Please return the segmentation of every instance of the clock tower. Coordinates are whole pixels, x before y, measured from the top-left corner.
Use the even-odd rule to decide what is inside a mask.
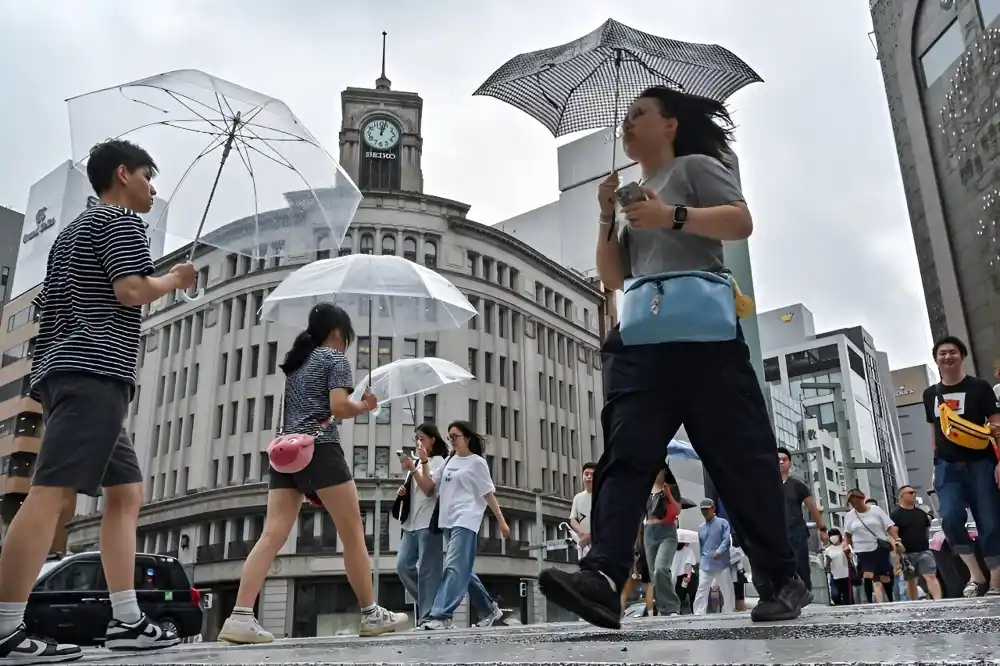
[[[342,126],[339,137],[340,149],[340,163],[363,192],[388,192],[393,191],[424,192],[421,165],[422,144],[421,131],[423,99],[416,93],[393,91],[385,71],[386,33],[383,31],[382,71],[373,89],[349,87],[342,92]]]

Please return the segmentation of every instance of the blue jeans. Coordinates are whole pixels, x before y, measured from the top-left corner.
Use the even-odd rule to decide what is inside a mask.
[[[940,460],[935,462],[934,485],[940,501],[943,531],[952,550],[959,555],[974,553],[974,543],[968,533],[966,508],[970,508],[978,533],[978,540],[986,565],[991,569],[1000,566],[1000,493],[994,475],[996,464],[990,458],[974,462],[952,462]]]
[[[402,541],[396,558],[396,571],[404,587],[417,602],[418,615],[416,619],[419,623],[427,619],[441,580],[443,564],[443,540],[441,534],[432,534],[428,528],[408,532],[404,531]]]
[[[443,530],[445,552],[442,579],[429,614],[431,619],[444,620],[451,619],[467,593],[471,603],[481,616],[487,615],[492,612],[495,604],[479,578],[473,571],[478,534],[469,529],[458,527]]]

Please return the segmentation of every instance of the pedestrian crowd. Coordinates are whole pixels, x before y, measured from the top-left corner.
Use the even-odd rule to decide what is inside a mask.
[[[584,468],[584,490],[574,500],[569,518],[582,554],[578,571],[550,568],[539,573],[538,586],[551,603],[597,626],[619,629],[624,607],[637,584],[646,584],[646,610],[659,615],[745,610],[746,582],[752,581],[759,598],[749,614],[755,622],[794,620],[814,598],[806,507],[825,546],[821,556],[837,603],[851,603],[856,580],[869,585],[874,600],[892,600],[895,572],[902,571],[908,596],[942,596],[928,539],[929,520],[908,486],[900,490],[899,505],[888,514],[852,489],[841,530],[829,530],[808,486],[790,475],[790,451],[778,448],[739,319],[752,310],[724,264],[723,242],[747,239],[754,227],[730,150],[732,123],[722,103],[655,86],[634,99],[622,125],[623,148],[642,170],[642,183],[622,187],[615,172],[600,186],[595,236],[597,272],[607,290],[623,290],[620,323],[607,334],[602,351],[606,403],[602,413],[605,449],[599,461]],[[41,314],[30,385],[42,405],[45,430],[30,492],[8,531],[0,559],[0,663],[58,663],[81,658],[81,648],[27,635],[24,619],[26,601],[55,534],[58,518],[77,493],[105,496],[100,543],[113,614],[103,642],[110,649],[147,650],[177,645],[178,635],[147,618],[136,601],[133,573],[143,478],[134,448],[123,426],[134,392],[142,306],[196,283],[195,266],[185,262],[156,277],[142,214],[152,208],[157,165],[144,149],[120,139],[93,148],[86,170],[99,202],[64,227],[55,239],[36,306]],[[230,643],[266,643],[275,639],[254,617],[254,603],[305,502],[310,501],[329,513],[342,544],[344,567],[360,608],[359,635],[376,636],[410,627],[412,618],[377,605],[357,493],[341,439],[339,424],[377,408],[372,393],[352,401],[353,373],[346,351],[356,337],[349,315],[333,303],[318,303],[281,365],[285,380],[278,422],[281,435],[314,440],[311,458],[300,466],[272,459],[264,531],[244,563],[235,607],[219,636]],[[453,421],[443,437],[434,423],[417,426],[415,455],[398,452],[406,476],[393,511],[404,533],[396,571],[418,607],[414,624],[427,631],[448,629],[466,594],[487,627],[504,614],[475,572],[477,537],[487,508],[493,513],[505,539],[509,533],[484,456],[485,441],[466,421]],[[965,344],[949,336],[933,347],[942,381],[923,394],[935,452],[935,487],[946,541],[971,572],[964,596],[1000,596],[1000,469],[992,437],[1000,433],[1000,407],[989,383],[964,373]],[[719,496],[699,503],[704,523],[681,539],[679,488],[666,462],[667,444],[683,425]],[[965,524],[967,507],[976,525],[976,543]]]

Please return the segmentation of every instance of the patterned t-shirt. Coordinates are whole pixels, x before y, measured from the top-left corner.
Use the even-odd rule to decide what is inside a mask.
[[[318,434],[316,442],[339,442],[339,419],[333,418],[330,407],[330,392],[337,389],[353,390],[352,369],[346,356],[342,352],[323,346],[313,350],[303,365],[286,377],[281,433],[288,433]],[[329,420],[329,424],[324,428],[322,424]]]
[[[146,223],[133,212],[119,206],[100,204],[88,209],[60,231],[49,254],[43,287],[34,302],[40,311],[38,336],[33,358],[31,383],[34,390],[41,380],[55,372],[81,372],[110,377],[134,386],[141,325],[141,307],[124,305],[117,299],[112,284],[119,278],[132,275],[152,275],[154,268],[150,253]]]

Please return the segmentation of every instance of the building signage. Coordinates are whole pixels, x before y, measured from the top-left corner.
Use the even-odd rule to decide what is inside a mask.
[[[396,159],[397,155],[391,152],[372,151],[368,151],[364,154],[366,158],[375,159],[383,159],[392,160]]]
[[[44,206],[36,211],[35,218],[36,227],[23,235],[22,240],[22,244],[26,244],[42,233],[56,225],[56,218],[48,216],[48,208]]]
[[[779,316],[779,318],[782,323],[789,323],[793,320],[795,312],[787,312]]]
[[[904,386],[900,386],[895,392],[895,396],[898,397],[915,394],[915,391],[909,389]]]

